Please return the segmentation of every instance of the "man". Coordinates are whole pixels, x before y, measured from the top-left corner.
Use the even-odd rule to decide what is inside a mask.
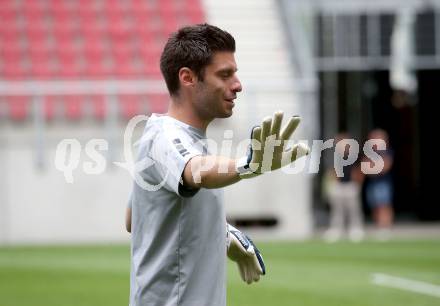
[[[292,118],[284,130],[280,132],[282,113],[277,113],[274,119],[266,118],[261,127],[253,128],[252,137],[255,142],[261,142],[261,147],[253,143],[247,156],[240,160],[211,155],[206,145],[205,133],[208,125],[214,118],[226,118],[231,116],[237,94],[243,89],[236,74],[237,68],[234,56],[235,40],[229,33],[207,24],[182,28],[170,37],[161,56],[161,70],[171,97],[168,113],[164,115],[153,114],[147,122],[139,149],[139,158],[148,157],[153,163],[141,172],[142,179],[151,186],[162,186],[155,191],[144,190],[141,186],[134,184],[127,213],[127,228],[132,234],[132,248],[130,306],[226,306],[226,256],[227,248],[226,237],[227,229],[221,188],[235,183],[244,178],[250,178],[281,167],[308,153],[308,148],[298,145],[287,152],[276,147],[268,165],[263,163],[265,138],[283,142],[288,139],[298,123],[299,118]],[[233,245],[230,257],[240,263],[240,252],[234,252],[241,247],[252,256],[259,253],[255,248],[232,228],[230,238]],[[246,269],[240,270],[247,280],[255,280],[265,271],[261,261],[259,272],[253,273]]]
[[[393,151],[390,147],[388,134],[384,129],[376,128],[368,133],[368,139],[375,142],[373,149],[378,152],[378,157],[383,160],[383,167],[379,173],[373,174],[367,174],[366,188],[365,186],[367,204],[372,212],[373,219],[378,229],[377,238],[382,241],[390,239],[394,213],[392,204],[393,200],[393,185],[392,172],[391,174],[393,163]],[[378,149],[378,145],[381,141],[385,147],[382,151]],[[375,161],[365,158],[365,161],[371,164],[375,163]]]
[[[361,203],[361,190],[364,177],[362,173],[359,161],[357,160],[352,164],[343,166],[342,162],[348,160],[350,153],[350,143],[348,142],[351,138],[348,132],[339,132],[335,138],[334,167],[326,171],[325,179],[326,187],[325,193],[327,197],[330,208],[330,226],[324,235],[324,239],[328,242],[335,242],[343,237],[345,229],[345,221],[347,218],[348,226],[348,238],[354,242],[358,242],[362,240],[364,236],[363,225],[363,219]],[[342,173],[338,176],[336,169],[341,169]]]

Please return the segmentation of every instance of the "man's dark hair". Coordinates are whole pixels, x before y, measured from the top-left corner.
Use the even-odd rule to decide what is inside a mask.
[[[205,23],[196,25],[183,27],[171,35],[166,44],[162,53],[160,61],[160,67],[170,94],[175,96],[179,89],[179,79],[178,72],[183,67],[188,67],[194,72],[200,81],[203,81],[204,69],[211,61],[214,53],[218,51],[226,51],[235,52],[235,40],[229,33],[219,28]]]

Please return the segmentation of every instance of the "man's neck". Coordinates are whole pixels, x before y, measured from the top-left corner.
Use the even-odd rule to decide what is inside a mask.
[[[185,123],[191,126],[201,130],[205,133],[208,126],[211,121],[200,118],[193,108],[189,107],[190,104],[183,101],[178,101],[174,100],[170,102],[168,110],[168,116]]]

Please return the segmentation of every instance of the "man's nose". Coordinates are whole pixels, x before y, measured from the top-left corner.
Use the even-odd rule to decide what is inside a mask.
[[[234,92],[241,92],[242,90],[242,86],[240,80],[237,78],[235,78],[235,80],[232,86],[231,90]]]

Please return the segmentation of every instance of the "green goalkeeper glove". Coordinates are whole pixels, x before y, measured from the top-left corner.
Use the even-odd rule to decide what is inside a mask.
[[[253,128],[251,134],[251,142],[246,156],[236,162],[236,170],[240,175],[241,178],[249,178],[281,168],[292,163],[299,158],[308,154],[309,150],[308,146],[301,144],[297,144],[290,148],[285,148],[286,143],[299,124],[300,120],[299,116],[292,116],[281,131],[281,124],[283,117],[283,111],[274,112],[273,118],[267,117],[263,120],[262,124]]]
[[[260,279],[260,275],[265,275],[265,265],[261,254],[250,238],[234,227],[228,224],[227,227],[227,254],[229,258],[237,263],[242,280],[250,284],[254,281],[256,282]]]

